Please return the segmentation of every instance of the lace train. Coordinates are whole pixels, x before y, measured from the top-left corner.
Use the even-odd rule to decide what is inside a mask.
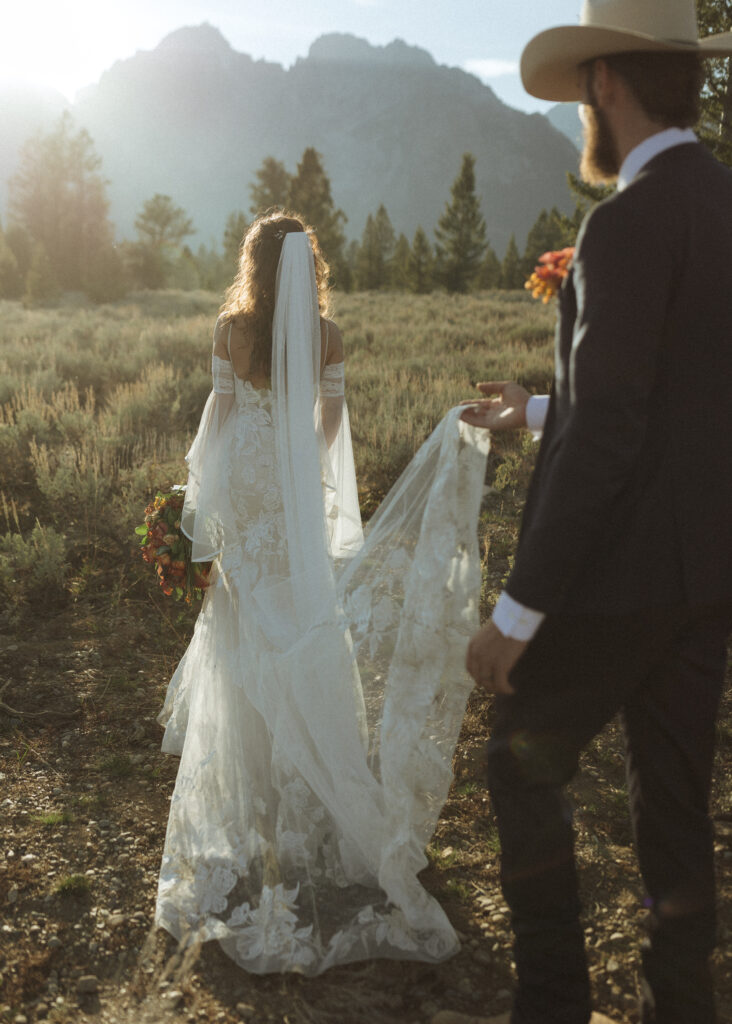
[[[287,564],[273,463],[274,449],[268,394],[238,383],[232,466],[232,501],[241,542],[217,559],[215,584],[208,591],[190,645],[171,681],[160,720],[165,726],[163,750],[181,755],[160,874],[156,921],[182,941],[217,939],[229,956],[252,973],[292,970],[314,975],[336,964],[377,956],[438,961],[454,954],[459,944],[445,913],[417,879],[451,780],[451,760],[471,683],[463,667],[467,639],[477,626],[480,570],[476,530],[488,445],[487,433],[464,425],[453,409],[415,457],[370,524],[360,553],[336,567],[338,610],[315,615],[304,634],[288,601]]]

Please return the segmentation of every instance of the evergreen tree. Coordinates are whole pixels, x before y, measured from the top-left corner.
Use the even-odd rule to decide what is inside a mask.
[[[238,264],[240,250],[243,239],[249,225],[245,215],[241,210],[230,213],[227,219],[223,237],[223,258],[227,266],[231,267],[233,273]]]
[[[30,267],[27,273],[23,301],[26,306],[34,306],[53,301],[58,296],[60,289],[56,269],[42,243],[38,242],[34,245]]]
[[[85,287],[86,294],[91,301],[98,304],[118,301],[128,293],[131,285],[128,269],[123,258],[123,251],[120,247],[110,246],[100,251],[98,258],[93,267],[88,271]]]
[[[390,263],[390,282],[393,287],[399,290],[409,290],[410,284],[410,266],[411,248],[408,240],[403,233],[398,236]]]
[[[426,234],[421,226],[418,226],[412,244],[409,262],[409,283],[412,290],[419,294],[425,294],[431,292],[433,287],[433,277],[434,259],[432,249]]]
[[[7,240],[4,232],[0,229],[0,299],[15,299],[21,297],[23,290],[23,279],[20,273],[16,257]]]
[[[540,256],[549,251],[555,251],[574,244],[576,233],[573,220],[564,216],[555,206],[551,211],[542,210],[537,220],[530,230],[528,236],[522,266],[523,277],[529,277],[537,263]]]
[[[389,284],[390,274],[389,264],[394,250],[395,240],[394,230],[385,207],[381,204],[375,215],[368,216],[359,248],[356,269],[356,280],[358,288],[364,290],[377,290],[385,287]]]
[[[732,59],[704,60],[705,78],[702,94],[702,113],[698,130],[701,138],[720,161],[732,167]],[[732,0],[697,0],[697,14],[701,36],[729,31],[732,21]]]
[[[509,241],[505,255],[502,263],[501,270],[500,287],[507,290],[524,288],[525,276],[522,269],[521,262],[515,237],[513,234]]]
[[[221,292],[230,284],[234,273],[235,265],[215,248],[200,244],[195,254],[195,261],[200,284],[200,287],[208,291]]]
[[[16,260],[21,281],[24,282],[31,264],[33,252],[33,242],[27,231],[19,224],[9,226],[5,234],[6,241]]]
[[[54,269],[54,276],[61,288],[83,290],[87,274],[97,261],[101,252],[112,245],[112,228],[109,220],[105,181],[100,174],[101,161],[95,152],[91,138],[85,130],[74,131],[71,115],[65,111],[54,131],[31,138],[21,150],[19,168],[9,184],[9,209],[11,221],[26,230],[34,247],[34,260],[40,243]]]
[[[307,223],[315,229],[322,250],[331,267],[334,278],[337,282],[345,269],[344,251],[345,241],[343,226],[347,219],[345,213],[335,206],[332,196],[330,180],[324,168],[321,155],[310,146],[304,151],[295,175],[291,178],[288,200],[288,207],[303,216]]]
[[[175,204],[170,196],[157,193],[150,199],[146,200],[140,213],[134,222],[139,241],[133,248],[133,270],[138,281],[144,287],[155,289],[164,287],[172,274],[184,239],[195,231],[192,222],[183,209]]]
[[[485,255],[481,263],[478,275],[478,282],[480,287],[484,289],[495,289],[500,287],[501,281],[501,264],[492,246],[488,245]]]
[[[480,203],[475,191],[475,157],[467,152],[463,157],[461,171],[451,187],[451,198],[438,222],[435,232],[438,244],[438,258],[445,285],[450,292],[466,292],[476,277],[486,246],[486,233],[485,222],[480,212]]]
[[[264,160],[261,166],[256,173],[256,181],[249,186],[251,202],[250,213],[255,217],[260,216],[273,207],[283,208],[287,206],[290,194],[291,178],[283,164],[269,155]]]

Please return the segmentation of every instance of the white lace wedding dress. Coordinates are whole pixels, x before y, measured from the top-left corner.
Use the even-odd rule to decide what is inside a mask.
[[[438,961],[457,951],[457,939],[445,913],[417,879],[451,780],[451,760],[471,683],[463,667],[467,639],[477,627],[480,574],[476,529],[488,445],[487,434],[463,424],[453,409],[418,453],[371,522],[361,545],[358,523],[342,521],[343,481],[329,482],[327,469],[315,479],[321,527],[332,553],[326,568],[309,558],[319,542],[301,534],[308,521],[306,492],[289,497],[283,458],[299,473],[302,452],[289,453],[281,438],[284,401],[279,401],[274,363],[273,390],[258,390],[215,362],[215,385],[204,419],[222,415],[214,406],[222,395],[231,406],[216,427],[222,489],[228,488],[228,512],[217,520],[222,548],[191,642],[170,684],[160,720],[165,726],[163,750],[180,755],[159,882],[156,921],[183,942],[216,939],[236,962],[253,973],[293,970],[312,975],[338,964],[373,956]],[[342,366],[326,369],[319,402],[342,402]],[[287,416],[295,399],[291,380]],[[294,370],[290,352],[284,373]]]

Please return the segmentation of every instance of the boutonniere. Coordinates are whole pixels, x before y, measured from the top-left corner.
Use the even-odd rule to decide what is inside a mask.
[[[548,252],[539,257],[539,263],[525,284],[525,288],[531,291],[534,298],[541,298],[543,303],[547,304],[560,288],[564,278],[568,275],[574,253],[574,247],[568,247],[561,250]]]

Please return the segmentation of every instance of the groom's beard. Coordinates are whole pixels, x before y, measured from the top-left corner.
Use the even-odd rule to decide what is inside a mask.
[[[580,165],[580,173],[583,180],[591,184],[602,184],[616,179],[620,169],[620,162],[613,134],[605,112],[596,106],[582,105],[580,109],[583,126],[584,144]]]

